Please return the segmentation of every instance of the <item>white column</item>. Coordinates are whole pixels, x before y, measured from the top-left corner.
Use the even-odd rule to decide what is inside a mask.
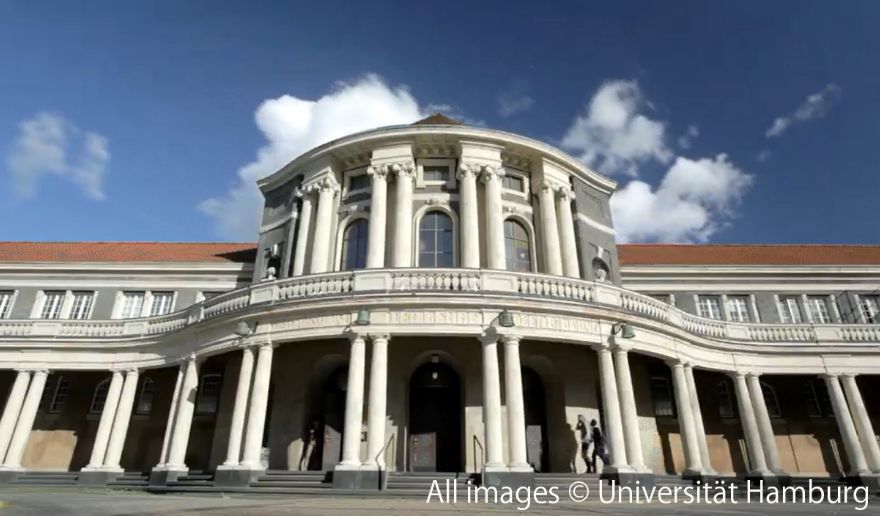
[[[365,374],[365,342],[363,336],[355,334],[352,338],[347,382],[345,416],[344,421],[342,459],[337,467],[341,469],[359,469],[361,463],[360,456],[360,447],[363,418],[363,397]]]
[[[413,229],[413,187],[415,170],[412,163],[405,162],[392,165],[392,169],[396,175],[396,203],[395,228],[395,237],[392,267],[411,267],[413,251],[412,247]]]
[[[11,439],[3,465],[3,469],[21,469],[21,463],[43,392],[48,374],[46,370],[39,370],[34,372],[26,394],[22,408]]]
[[[520,338],[516,336],[503,335],[501,339],[504,345],[505,369],[505,382],[507,409],[509,456],[508,466],[511,471],[533,471],[527,461],[525,425],[525,412],[519,348]]]
[[[186,359],[185,371],[179,395],[177,411],[168,453],[167,468],[173,470],[187,470],[185,458],[195,405],[198,385],[198,364],[194,356]]]
[[[505,270],[506,268],[505,242],[504,237],[501,186],[501,177],[505,174],[501,166],[495,167],[486,165],[482,167],[481,179],[485,185],[485,198],[487,241],[487,268]]]
[[[610,445],[611,466],[618,471],[626,468],[628,461],[622,427],[622,421],[620,413],[620,404],[611,351],[605,345],[596,348],[599,360],[599,369],[602,399],[605,416],[605,433]]]
[[[558,190],[556,194],[558,223],[559,225],[559,239],[561,243],[562,253],[562,267],[565,275],[574,278],[580,278],[580,273],[577,250],[577,243],[571,207],[571,201],[574,195],[570,187],[563,187]]]
[[[869,474],[867,462],[860,443],[859,438],[848,407],[837,375],[825,375],[827,388],[847,455],[850,468],[850,476]]]
[[[7,400],[0,423],[0,464],[4,459],[24,401],[31,375],[30,371],[19,370],[9,394]]]
[[[619,347],[613,352],[618,390],[620,397],[623,427],[627,457],[632,468],[639,472],[645,472],[649,471],[644,462],[639,427],[637,411],[628,359],[628,351],[624,348]]]
[[[253,373],[254,357],[254,350],[249,346],[243,346],[242,355],[231,422],[226,458],[222,466],[227,467],[240,465],[242,440],[250,390]]]
[[[678,412],[678,416],[685,456],[685,475],[702,474],[702,466],[698,441],[695,428],[694,419],[683,362],[677,361],[669,364],[672,370],[673,388]]]
[[[384,262],[386,245],[387,181],[387,167],[378,166],[376,167],[369,167],[367,172],[371,178],[371,199],[368,230],[368,245],[366,263],[366,268],[384,268]]]
[[[484,470],[489,471],[496,471],[506,469],[502,457],[503,453],[502,442],[501,392],[497,345],[497,339],[493,336],[485,336],[481,339],[482,345],[482,369],[483,403],[484,443],[486,455]]]
[[[85,469],[97,469],[102,467],[104,463],[110,436],[116,415],[120,397],[123,386],[123,373],[120,371],[113,371],[110,383],[96,434],[94,441],[92,453],[89,463]]]
[[[311,189],[301,190],[298,194],[302,196],[302,201],[298,225],[295,252],[293,262],[292,276],[298,276],[302,275],[304,271],[306,251],[310,245],[309,238],[309,234],[311,219],[313,208]]]
[[[459,181],[460,207],[461,259],[461,267],[468,268],[480,268],[479,239],[479,225],[473,221],[478,221],[476,178],[478,168],[474,164],[461,164],[457,176]]]
[[[162,448],[160,455],[160,460],[156,467],[163,467],[167,464],[169,448],[173,433],[176,421],[178,409],[180,393],[183,385],[183,381],[186,367],[186,362],[182,362],[178,367],[177,371],[175,387],[173,392],[165,429]]]
[[[379,456],[385,443],[386,433],[387,374],[388,335],[371,335],[372,345],[371,368],[370,367],[367,439],[367,456],[364,464],[370,467],[384,467],[384,457]]]
[[[702,471],[711,474],[715,473],[712,467],[707,442],[702,414],[692,366],[686,363],[684,369],[688,391],[689,399],[691,406],[695,432],[701,461]]]
[[[311,243],[312,249],[311,262],[309,272],[313,274],[327,272],[329,268],[329,250],[332,237],[330,233],[330,229],[335,205],[334,200],[338,188],[336,184],[328,179],[314,185],[318,192],[318,202],[316,214],[314,237]]]
[[[545,181],[541,184],[540,201],[540,208],[542,228],[544,263],[548,274],[557,275],[563,275],[562,259],[560,250],[559,231],[555,201],[555,187],[550,183]]]
[[[842,375],[843,381],[843,387],[845,391],[862,446],[866,454],[867,463],[870,470],[875,473],[880,473],[880,446],[878,444],[872,424],[854,375],[848,374]]]
[[[744,373],[738,372],[732,374],[733,381],[738,405],[739,415],[741,420],[748,453],[751,465],[751,469],[750,473],[760,475],[765,475],[769,474],[752,403]]]
[[[139,374],[137,370],[130,370],[126,373],[124,383],[113,424],[107,449],[105,456],[104,467],[111,470],[121,470],[120,461],[130,421],[132,411],[137,391],[138,380]]]
[[[250,402],[249,407],[242,462],[242,466],[255,470],[264,469],[261,460],[263,439],[269,392],[273,354],[273,346],[271,342],[266,342],[259,345]]]
[[[754,374],[747,375],[747,381],[761,441],[762,446],[767,465],[771,472],[776,473],[781,473],[783,472],[773,429],[766,403],[760,383],[759,375]]]

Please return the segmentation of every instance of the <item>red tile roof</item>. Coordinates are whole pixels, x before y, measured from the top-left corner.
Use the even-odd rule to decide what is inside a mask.
[[[253,243],[173,243],[151,242],[0,242],[0,262],[169,262],[216,262],[253,263],[255,256],[255,247]]]
[[[732,244],[710,245],[668,244],[627,244],[618,246],[620,263],[624,265],[880,265],[880,245],[827,245],[823,244],[765,245]]]
[[[621,265],[880,265],[880,246],[854,245],[700,245],[678,244],[625,244],[618,246]],[[217,262],[252,263],[257,251],[253,243],[173,243],[151,242],[0,242],[0,262]]]

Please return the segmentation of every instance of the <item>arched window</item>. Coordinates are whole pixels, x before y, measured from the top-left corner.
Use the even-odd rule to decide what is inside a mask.
[[[105,405],[109,390],[110,380],[112,379],[108,378],[98,383],[94,391],[89,410],[89,413],[93,414],[102,412]]]
[[[774,389],[768,384],[762,381],[760,383],[764,400],[769,416],[774,418],[778,418],[782,417],[779,402]]]
[[[342,259],[341,270],[351,270],[364,268],[366,264],[368,233],[368,223],[366,219],[358,219],[347,226],[344,234],[342,246]]]
[[[454,267],[454,260],[453,225],[450,216],[440,211],[432,211],[427,213],[422,217],[419,227],[419,267]]]
[[[154,381],[149,377],[144,377],[142,381],[141,387],[136,408],[136,414],[148,414],[151,412],[154,388]]]
[[[504,222],[505,247],[506,253],[506,263],[507,269],[512,271],[531,272],[531,253],[528,232],[522,224],[514,220],[509,219]]]

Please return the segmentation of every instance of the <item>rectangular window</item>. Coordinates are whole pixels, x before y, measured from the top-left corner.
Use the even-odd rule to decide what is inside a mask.
[[[698,314],[702,317],[721,320],[723,318],[719,296],[711,295],[702,295],[698,297]]]
[[[202,376],[198,392],[195,410],[200,414],[212,414],[216,413],[219,401],[220,389],[220,374],[206,374]]]
[[[449,166],[423,166],[423,181],[428,182],[439,182],[446,183],[449,179]]]
[[[876,324],[880,323],[880,296],[874,295],[867,295],[863,296],[859,296],[859,305],[864,324],[865,323]]]
[[[58,319],[61,313],[61,309],[65,296],[65,291],[45,291],[44,296],[43,305],[40,314],[40,319]]]
[[[502,177],[502,185],[504,189],[513,190],[519,192],[524,192],[524,179],[522,176],[514,175],[506,175]]]
[[[751,316],[749,308],[749,296],[736,295],[734,296],[727,296],[727,306],[729,315],[731,321],[740,322],[751,322]]]
[[[11,313],[12,303],[14,295],[14,291],[0,291],[0,319],[8,317]]]
[[[70,319],[87,319],[90,317],[94,298],[94,292],[88,291],[76,291],[72,293],[73,299],[71,311],[70,315]]]
[[[802,321],[801,313],[798,304],[797,296],[779,296],[779,310],[781,317],[783,323],[790,324],[800,324]]]
[[[673,400],[672,391],[669,380],[664,377],[651,377],[651,387],[653,398],[655,416],[674,417],[675,414]]]
[[[150,316],[164,315],[170,313],[172,309],[173,297],[173,292],[154,292],[152,295],[152,301],[150,311]]]
[[[365,190],[370,188],[370,177],[366,174],[361,174],[354,176],[350,176],[349,181],[349,192],[360,190]]]
[[[123,302],[122,309],[120,313],[120,318],[136,318],[141,316],[143,308],[145,293],[143,292],[123,292]]]
[[[820,324],[828,324],[832,322],[828,308],[826,296],[808,296],[807,301],[807,309],[811,316],[812,322]]]
[[[60,413],[63,409],[64,404],[69,396],[69,383],[66,377],[60,375],[56,383],[53,396],[49,405],[48,412],[53,413]]]
[[[154,381],[148,377],[144,377],[142,383],[136,407],[136,414],[144,415],[150,413],[152,408],[153,395],[154,391]]]

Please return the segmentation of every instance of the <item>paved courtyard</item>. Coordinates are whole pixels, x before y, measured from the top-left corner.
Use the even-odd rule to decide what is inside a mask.
[[[1,487],[0,492],[0,515],[30,515],[65,514],[98,515],[197,514],[228,515],[251,514],[257,515],[294,514],[324,515],[379,514],[398,512],[409,515],[434,514],[575,514],[632,515],[653,513],[680,515],[702,515],[706,514],[733,515],[785,514],[812,515],[880,514],[880,499],[873,498],[865,510],[859,511],[852,505],[817,505],[789,504],[785,505],[737,504],[714,505],[604,504],[594,501],[577,504],[571,502],[531,507],[526,511],[517,511],[515,505],[490,505],[425,503],[423,499],[324,495],[319,496],[223,495],[154,495],[137,492],[128,492],[63,488]]]

